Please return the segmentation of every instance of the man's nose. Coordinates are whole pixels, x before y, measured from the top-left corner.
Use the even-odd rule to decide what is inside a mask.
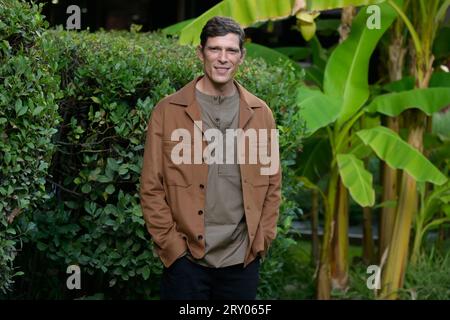
[[[226,63],[228,59],[226,50],[221,50],[220,54],[219,55],[219,62]]]

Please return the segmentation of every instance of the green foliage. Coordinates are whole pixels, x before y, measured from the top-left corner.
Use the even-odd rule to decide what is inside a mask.
[[[288,56],[282,52],[273,49],[265,46],[254,43],[245,43],[246,52],[246,56],[253,58],[262,58],[269,63],[273,63],[277,64],[278,60],[281,60],[287,63],[291,63],[292,67],[298,72],[303,72],[300,66]],[[298,49],[303,49],[302,47]]]
[[[285,237],[281,237],[274,241],[273,248],[270,252],[270,258],[262,265],[261,272],[261,280],[258,289],[258,299],[313,299],[315,295],[314,267],[311,263],[310,248],[309,242],[298,240],[293,240]],[[276,255],[278,259],[273,256]]]
[[[415,265],[409,264],[405,273],[404,288],[399,291],[399,299],[406,300],[448,300],[450,297],[450,279],[448,275],[450,271],[450,256],[448,253],[444,254],[439,253],[433,249],[432,250],[422,254]],[[333,298],[338,299],[367,300],[378,299],[374,290],[368,289],[367,284],[367,279],[374,273],[367,273],[367,266],[360,261],[355,263],[349,269],[350,284],[349,289],[344,292],[333,292]]]
[[[96,34],[68,32],[59,30],[48,32],[45,36],[45,47],[48,58],[56,65],[64,95],[59,101],[60,113],[64,120],[56,139],[57,150],[50,168],[51,178],[47,189],[54,190],[53,197],[32,216],[37,228],[30,235],[32,242],[52,263],[52,267],[63,273],[69,264],[79,264],[83,275],[91,277],[88,295],[100,291],[107,292],[106,297],[119,297],[131,288],[135,288],[127,297],[149,297],[157,294],[146,289],[157,290],[157,286],[149,284],[161,274],[161,265],[157,257],[153,254],[150,239],[145,229],[139,202],[138,189],[146,127],[152,109],[156,102],[166,95],[174,92],[199,72],[199,66],[189,49],[181,49],[174,43],[160,36],[131,33],[106,33]],[[61,288],[63,296],[68,293]]]
[[[450,277],[448,276],[450,273],[450,254],[442,255],[432,250],[429,252],[421,255],[416,265],[409,265],[406,272],[404,289],[402,289],[399,295],[401,299],[422,300],[450,300]]]
[[[21,274],[14,271],[13,262],[16,255],[17,246],[29,226],[17,224],[17,216],[25,216],[42,201],[48,198],[45,187],[47,172],[54,149],[52,139],[59,121],[56,100],[61,97],[58,85],[58,78],[54,76],[54,64],[49,62],[43,49],[41,35],[47,25],[40,14],[41,6],[15,1],[1,0],[0,6],[0,169],[0,290],[5,292],[11,289],[14,276]]]

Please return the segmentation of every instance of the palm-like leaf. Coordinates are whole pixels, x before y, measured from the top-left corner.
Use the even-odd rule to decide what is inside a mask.
[[[325,176],[329,171],[329,165],[331,161],[332,157],[330,144],[327,137],[323,137],[316,135],[307,139],[306,139],[304,143],[302,152],[299,157],[297,175],[306,177],[311,181],[316,182]]]
[[[324,83],[324,93],[335,99],[342,101],[341,111],[336,125],[340,126],[352,117],[361,106],[365,103],[369,96],[368,73],[369,61],[373,51],[381,37],[397,16],[395,12],[388,4],[380,4],[380,10],[381,14],[380,21],[381,26],[380,29],[369,29],[366,24],[368,17],[366,10],[361,10],[353,22],[351,33],[347,39],[333,51],[328,62],[325,70]]]
[[[446,182],[447,178],[425,157],[417,150],[399,137],[397,133],[387,128],[379,126],[374,128],[359,131],[357,134],[365,144],[369,145],[380,158],[393,168],[404,170],[417,181],[421,182],[425,181],[440,185]]]
[[[373,205],[375,200],[375,193],[372,184],[372,174],[366,170],[362,161],[354,156],[353,154],[338,154],[336,159],[337,159],[338,166],[341,178],[344,185],[349,191],[353,199],[360,205],[364,207]]]
[[[337,102],[321,92],[320,90],[316,90],[305,87],[299,87],[297,95],[297,102],[300,106],[300,117],[303,118],[306,124],[306,128],[307,134],[312,134],[320,128],[334,122],[337,118],[340,110],[339,105]]]
[[[378,4],[385,0],[224,0],[207,11],[183,28],[180,34],[180,44],[198,44],[201,30],[206,22],[214,16],[227,16],[233,18],[243,27],[247,27],[257,22],[271,20],[284,19],[296,13],[301,9],[318,10],[326,10],[344,7],[350,5],[358,6],[372,4]]]
[[[430,115],[440,110],[450,104],[450,88],[428,88],[426,89],[417,89],[406,91],[381,95],[377,96],[367,107],[367,111],[372,112],[377,112],[391,116],[397,116],[405,110],[411,108],[418,108],[428,115]]]
[[[201,30],[207,21],[214,16],[227,16],[234,19],[243,27],[249,26],[256,22],[261,21],[283,19],[291,15],[295,5],[295,1],[287,0],[279,0],[275,1],[271,0],[224,0],[204,13],[189,24],[180,32],[180,44],[198,44]]]

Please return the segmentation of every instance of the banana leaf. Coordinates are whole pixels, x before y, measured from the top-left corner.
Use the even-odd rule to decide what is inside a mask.
[[[372,4],[378,4],[385,0],[290,0],[223,0],[190,23],[184,27],[180,33],[180,44],[199,44],[199,36],[204,25],[208,20],[214,16],[227,16],[233,18],[244,28],[254,24],[256,22],[284,19],[297,13],[300,9],[317,10],[326,10],[340,8],[350,5],[358,6]]]
[[[322,93],[321,91],[305,87],[299,87],[297,95],[297,102],[300,107],[300,117],[304,119],[306,123],[306,134],[310,135],[319,129],[328,125],[336,120],[340,111],[339,102]]]
[[[324,77],[324,90],[325,94],[335,99],[342,101],[341,110],[337,122],[337,126],[339,127],[353,116],[363,105],[367,100],[369,96],[368,71],[370,58],[381,37],[395,19],[397,15],[393,8],[386,3],[380,5],[380,29],[369,29],[366,24],[369,16],[364,9],[360,10],[352,24],[352,30],[348,38],[333,51],[327,64]]]
[[[425,89],[414,89],[412,90],[386,94],[377,96],[365,109],[369,112],[376,112],[391,116],[396,116],[408,109],[413,108],[418,108],[428,115],[430,115],[442,109],[450,104],[450,88],[427,88]]]
[[[337,160],[339,171],[343,184],[349,191],[351,196],[357,203],[363,207],[372,206],[375,200],[375,192],[372,186],[372,182],[373,178],[371,173],[364,168],[363,162],[352,154],[337,154]]]
[[[418,182],[424,182],[424,181],[440,185],[446,182],[447,177],[440,172],[425,156],[416,149],[400,138],[397,133],[385,127],[380,126],[373,128],[359,131],[357,134],[365,144],[369,145],[373,149],[377,156],[386,162],[390,167],[404,170]]]

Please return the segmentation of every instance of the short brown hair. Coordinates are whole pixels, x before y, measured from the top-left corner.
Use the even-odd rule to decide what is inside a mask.
[[[229,17],[216,16],[207,21],[207,22],[203,28],[200,37],[201,42],[200,43],[203,49],[209,37],[224,36],[229,33],[233,33],[239,36],[239,46],[241,51],[243,51],[243,45],[245,38],[245,32],[237,22]]]

